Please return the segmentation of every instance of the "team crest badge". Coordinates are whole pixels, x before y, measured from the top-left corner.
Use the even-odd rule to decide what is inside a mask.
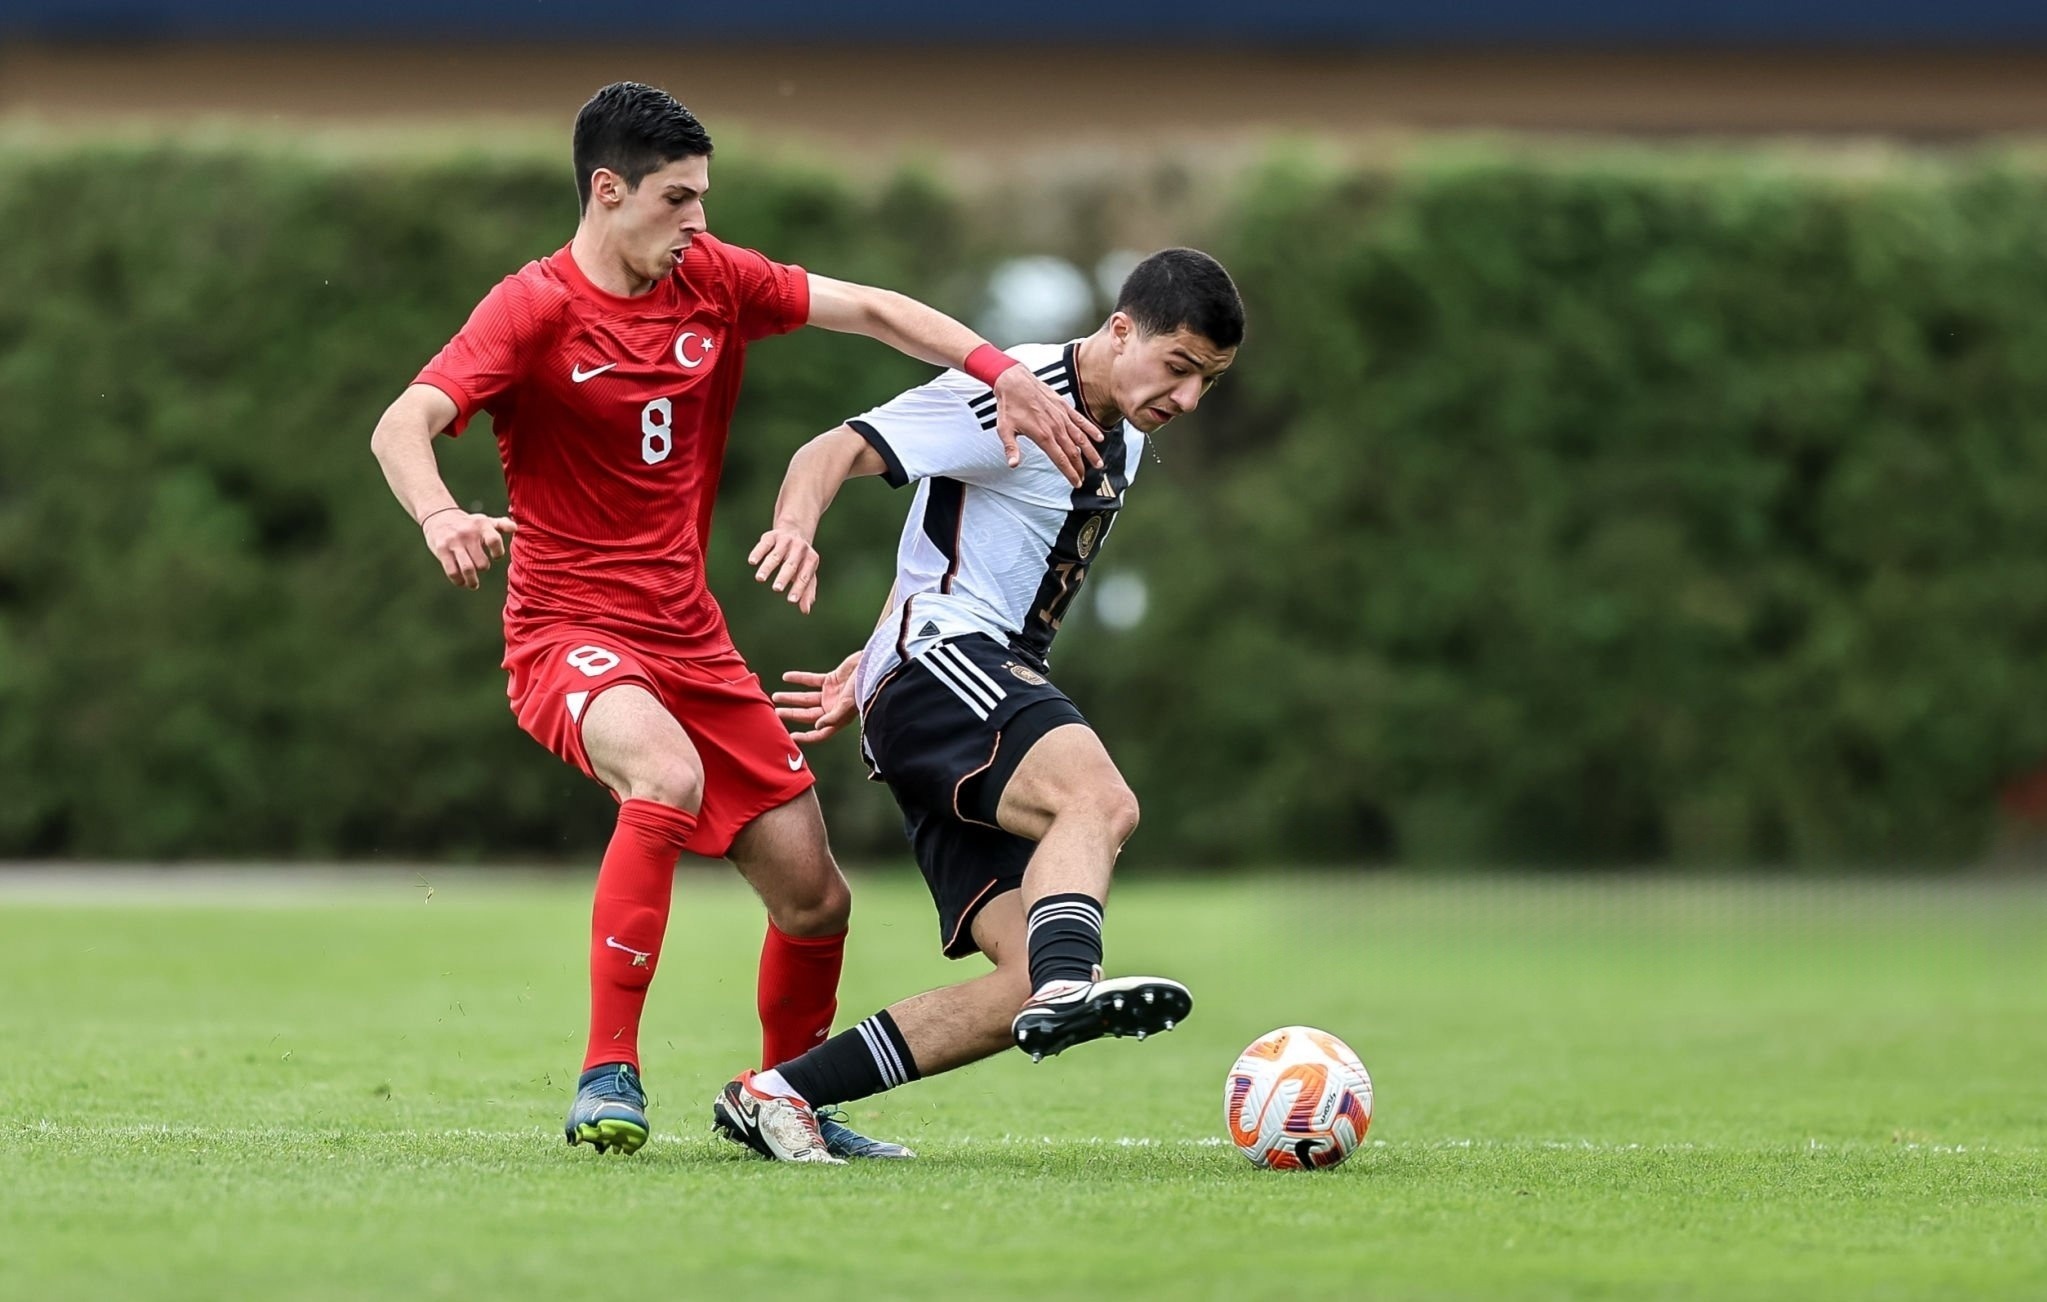
[[[714,347],[714,341],[696,329],[682,331],[673,343],[673,353],[676,361],[686,370],[694,370],[701,366],[711,357]]]
[[[1080,530],[1076,543],[1077,556],[1082,560],[1087,560],[1100,537],[1103,519],[1099,514],[1089,518]]]
[[[1044,677],[1033,670],[1025,666],[1012,661],[1007,661],[1004,666],[1015,678],[1031,686],[1045,686],[1047,681]]]

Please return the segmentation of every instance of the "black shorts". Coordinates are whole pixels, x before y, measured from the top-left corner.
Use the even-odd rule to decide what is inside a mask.
[[[943,954],[956,959],[978,951],[970,931],[973,918],[988,901],[1019,886],[1036,843],[1001,829],[996,816],[1003,789],[1028,750],[1049,731],[1067,724],[1086,724],[1085,718],[1058,688],[1003,644],[983,635],[944,640],[886,677],[866,707],[861,746],[874,775],[888,785],[904,815],[907,835],[938,910]]]

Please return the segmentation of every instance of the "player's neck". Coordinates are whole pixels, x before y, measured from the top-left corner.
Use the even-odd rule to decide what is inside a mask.
[[[651,291],[658,282],[642,278],[630,269],[624,259],[603,235],[587,222],[579,225],[570,245],[570,255],[579,271],[596,289],[620,297],[638,297]]]
[[[1123,421],[1124,415],[1114,407],[1110,377],[1111,344],[1106,335],[1099,331],[1080,341],[1076,358],[1080,390],[1079,403],[1083,412],[1104,429],[1111,429]]]

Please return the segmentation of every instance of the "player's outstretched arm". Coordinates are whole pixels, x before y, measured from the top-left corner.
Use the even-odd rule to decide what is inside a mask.
[[[777,499],[773,527],[764,533],[747,559],[757,566],[756,581],[771,582],[774,591],[783,593],[807,615],[815,599],[820,558],[813,544],[818,524],[842,485],[850,478],[883,474],[887,467],[882,457],[852,428],[842,425],[808,442],[792,457]]]
[[[953,318],[900,293],[809,274],[810,324],[838,332],[863,334],[930,364],[961,369],[992,386],[997,402],[997,431],[1011,467],[1020,465],[1019,435],[1037,444],[1071,484],[1079,485],[1087,467],[1103,464],[1094,444],[1104,437],[1101,430],[1036,376]]]
[[[480,586],[479,574],[489,569],[491,557],[503,558],[515,527],[510,519],[469,512],[457,504],[439,474],[431,441],[457,417],[455,401],[433,385],[417,384],[408,387],[381,417],[371,438],[371,447],[394,495],[421,528],[424,540],[451,582],[474,590]]]

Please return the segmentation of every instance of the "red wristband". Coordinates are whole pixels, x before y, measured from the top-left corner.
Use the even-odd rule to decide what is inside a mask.
[[[1005,371],[1019,364],[1018,360],[992,345],[984,343],[968,354],[961,368],[969,376],[992,387],[997,377]]]

